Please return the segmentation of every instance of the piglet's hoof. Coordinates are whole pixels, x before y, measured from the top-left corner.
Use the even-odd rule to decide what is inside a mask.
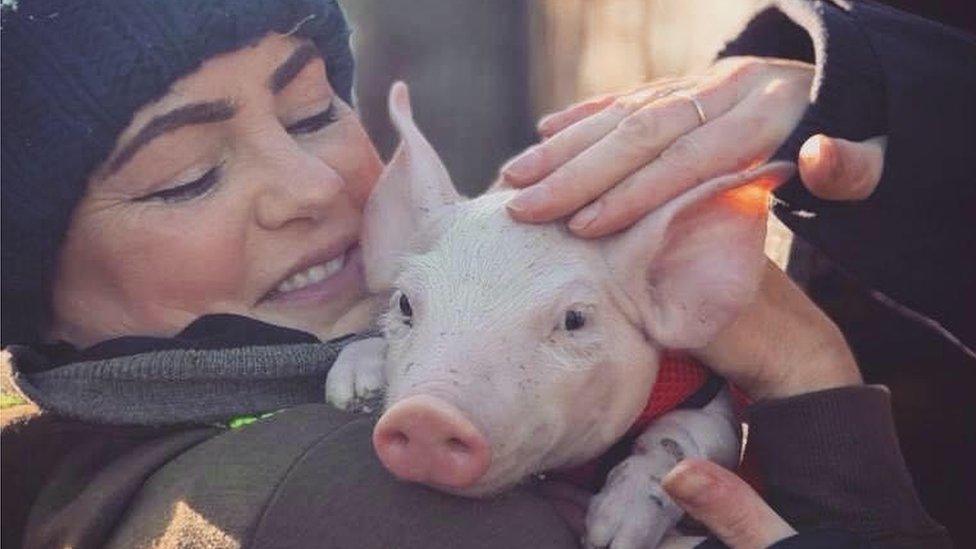
[[[381,338],[371,338],[350,343],[343,350],[328,373],[325,390],[325,400],[337,408],[347,411],[369,413],[381,407],[385,383],[384,371],[385,343]]]
[[[586,533],[583,541],[586,548],[637,549],[651,549],[659,546],[665,534],[683,512],[666,494],[660,484],[660,479],[657,473],[659,468],[646,456],[632,456],[619,464],[612,470],[603,489],[591,499],[586,519]]]

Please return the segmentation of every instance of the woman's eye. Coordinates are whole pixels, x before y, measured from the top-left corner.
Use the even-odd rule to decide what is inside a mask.
[[[335,109],[335,104],[333,101],[328,108],[320,113],[301,120],[286,127],[286,131],[290,134],[295,135],[300,135],[313,133],[322,129],[329,125],[336,120]]]
[[[564,327],[568,332],[582,328],[585,324],[585,317],[582,312],[575,310],[568,310],[565,314],[564,323]]]
[[[190,182],[156,192],[134,199],[138,202],[157,200],[165,202],[181,202],[195,198],[204,194],[214,186],[219,178],[219,166],[215,166],[209,170],[202,176]]]

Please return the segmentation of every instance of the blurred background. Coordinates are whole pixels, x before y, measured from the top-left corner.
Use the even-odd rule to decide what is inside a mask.
[[[358,105],[367,127],[386,159],[397,142],[385,110],[386,95],[393,80],[403,79],[411,85],[416,119],[445,161],[457,185],[467,195],[479,194],[494,178],[501,163],[537,140],[534,123],[543,115],[595,94],[626,89],[658,77],[679,75],[702,69],[765,1],[761,0],[348,0],[343,3],[354,27]],[[766,253],[790,274],[840,326],[857,357],[867,382],[885,384],[892,390],[895,416],[903,449],[917,487],[929,512],[949,528],[959,547],[976,547],[976,533],[970,524],[976,504],[976,409],[971,392],[976,385],[976,365],[971,358],[919,323],[893,311],[819,253],[792,236],[777,220],[771,220]],[[884,2],[951,24],[958,24],[963,4],[920,0],[891,0]]]

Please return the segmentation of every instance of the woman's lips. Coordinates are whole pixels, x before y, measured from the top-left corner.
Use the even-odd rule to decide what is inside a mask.
[[[363,283],[362,255],[359,247],[354,244],[342,255],[320,264],[314,265],[284,280],[261,301],[266,304],[299,305],[307,303],[317,304],[332,300],[336,296],[348,291]]]
[[[292,292],[322,281],[330,277],[341,270],[345,263],[347,250],[340,255],[323,263],[314,265],[294,274],[279,284],[275,291],[281,293],[285,293]]]

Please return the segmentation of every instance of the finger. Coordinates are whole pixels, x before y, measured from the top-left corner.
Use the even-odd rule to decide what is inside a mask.
[[[564,216],[582,207],[638,169],[654,159],[674,141],[700,124],[699,115],[694,103],[686,97],[670,95],[621,117],[618,101],[597,115],[581,122],[577,126],[612,112],[617,118],[613,128],[604,137],[594,136],[592,145],[577,154],[574,145],[560,140],[564,136],[568,136],[576,126],[556,135],[549,141],[536,147],[539,151],[551,157],[545,162],[551,162],[555,157],[559,160],[550,164],[556,169],[538,183],[520,192],[508,205],[511,215],[519,221],[546,222]],[[694,93],[710,118],[718,117],[732,107],[738,99],[737,89],[717,84]]]
[[[574,215],[569,224],[570,229],[577,235],[590,238],[602,236],[618,231],[631,225],[655,208],[695,186],[722,174],[739,171],[770,155],[789,131],[789,121],[798,116],[803,107],[790,98],[792,91],[773,89],[750,95],[741,103],[723,116],[678,138],[655,160],[629,176],[608,191],[595,202]]]
[[[628,95],[638,94],[647,96],[645,101],[649,101],[678,89],[690,87],[694,81],[686,77],[660,78],[648,84],[642,85],[625,92],[609,93],[578,103],[558,112],[550,114],[542,118],[537,127],[539,133],[543,138],[548,138],[577,122],[602,110],[611,104],[616,99]]]
[[[642,87],[625,94],[619,94],[593,116],[585,118],[552,136],[543,143],[531,148],[504,165],[500,171],[502,181],[510,187],[522,187],[535,183],[588,148],[610,132],[625,118],[643,106],[674,91],[689,88],[694,82],[688,78],[674,78]]]
[[[502,180],[511,187],[522,187],[535,183],[588,148],[611,132],[629,115],[651,101],[657,92],[653,90],[641,90],[634,93],[616,98],[607,106],[592,116],[583,119],[563,131],[556,134],[544,142],[530,148],[504,165],[500,171]]]
[[[573,159],[568,149],[574,145],[567,142],[566,147],[549,147],[548,151],[559,156],[565,163],[538,183],[520,192],[508,205],[514,217],[522,221],[545,222],[564,216],[585,205],[661,152],[665,143],[692,129],[699,120],[686,99],[668,98],[642,109],[628,117],[618,117],[623,120],[601,138],[595,135],[594,143]],[[552,139],[556,140],[568,132],[563,132]]]
[[[854,142],[819,134],[813,136],[806,141],[800,151],[798,161],[801,179],[810,192],[820,198],[831,200],[863,200],[872,194],[880,181],[882,175],[886,142],[886,136],[875,137],[862,142]]]
[[[578,103],[558,112],[552,113],[542,118],[537,125],[537,131],[543,138],[548,138],[577,122],[602,110],[613,102],[617,96],[609,94]]]
[[[518,188],[532,185],[561,165],[592,145],[608,134],[631,112],[641,106],[631,98],[616,99],[610,106],[589,117],[585,118],[540,144],[534,145],[505,164],[500,171],[500,178],[504,185]]]
[[[783,539],[795,535],[796,531],[769,507],[754,490],[735,474],[707,460],[687,459],[681,462],[664,477],[663,486],[670,496],[689,514],[702,523],[719,539],[733,549],[756,549],[765,548]]]

